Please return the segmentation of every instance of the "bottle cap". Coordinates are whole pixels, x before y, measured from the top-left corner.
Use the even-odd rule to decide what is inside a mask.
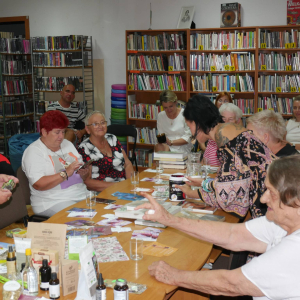
[[[26,256],[31,255],[31,249],[29,248],[25,250],[25,255],[28,255]]]
[[[100,273],[98,279],[98,284],[99,286],[104,285],[103,276],[102,278],[102,273]]]
[[[124,279],[117,279],[116,284],[118,286],[122,286],[127,285],[127,281]]]
[[[47,259],[43,259],[42,262],[42,266],[44,267],[48,267],[48,260]]]
[[[51,278],[52,280],[56,280],[57,278],[57,274],[58,273],[55,272],[51,273]]]
[[[7,255],[8,259],[14,259],[15,258],[15,254],[13,250],[12,246],[9,246],[8,252]]]
[[[13,250],[12,246],[9,246],[8,252],[13,252]]]

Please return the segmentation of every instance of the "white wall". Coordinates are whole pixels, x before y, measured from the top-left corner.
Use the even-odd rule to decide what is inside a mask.
[[[53,0],[0,0],[0,17],[28,15],[30,20],[30,36],[59,35],[80,34],[93,36],[94,44],[94,59],[104,59],[105,82],[105,113],[108,118],[110,114],[110,95],[111,83],[126,83],[125,60],[125,30],[149,29],[149,9],[151,1],[153,14],[152,29],[171,29],[176,27],[181,7],[185,6],[194,5],[196,9],[194,18],[197,28],[211,28],[220,26],[220,4],[234,1],[214,0],[192,0],[188,1],[178,0]],[[242,26],[285,25],[287,0],[239,0],[242,6]]]

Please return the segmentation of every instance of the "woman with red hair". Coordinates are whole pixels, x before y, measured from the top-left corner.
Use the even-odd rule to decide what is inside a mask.
[[[47,111],[40,119],[41,137],[30,145],[25,151],[22,158],[22,168],[28,178],[31,192],[31,203],[34,214],[50,217],[59,211],[86,198],[86,187],[84,182],[89,176],[89,169],[77,170],[82,164],[82,159],[72,143],[64,139],[66,129],[69,123],[68,119],[61,111]]]

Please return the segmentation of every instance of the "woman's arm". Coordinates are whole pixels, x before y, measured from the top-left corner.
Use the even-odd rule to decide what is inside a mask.
[[[174,140],[170,140],[169,138],[166,138],[166,142],[168,146],[179,146],[187,144],[188,142],[182,138]]]
[[[84,183],[85,183],[88,189],[91,190],[95,191],[100,192],[116,183],[114,182],[108,182],[96,179],[89,178],[87,179],[86,179]]]
[[[130,178],[132,173],[134,172],[133,166],[127,155],[123,149],[122,151],[125,162],[124,166],[126,179]]]

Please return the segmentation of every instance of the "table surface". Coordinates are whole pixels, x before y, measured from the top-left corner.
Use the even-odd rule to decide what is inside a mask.
[[[109,279],[124,278],[128,281],[147,285],[147,290],[141,295],[130,294],[130,299],[164,299],[165,295],[173,291],[176,287],[161,283],[157,281],[149,275],[148,266],[153,262],[163,260],[172,266],[180,269],[193,271],[201,269],[209,257],[213,244],[199,240],[172,228],[168,227],[160,234],[157,240],[159,242],[178,249],[175,253],[170,256],[161,258],[152,256],[144,255],[143,259],[139,261],[135,261],[131,260],[122,262],[99,263],[99,267],[104,279]],[[131,201],[119,200],[110,195],[116,191],[123,192],[130,192],[133,187],[129,180],[125,180],[109,187],[99,194],[98,197],[117,200],[116,204],[125,204]],[[85,207],[85,200],[61,211],[45,222],[62,224],[71,221],[79,218],[68,218],[66,211],[72,207]],[[132,232],[123,232],[121,233],[114,233],[109,236],[116,236],[122,247],[129,257],[129,242],[131,238]],[[111,210],[104,210],[105,204],[96,204],[95,208],[98,213],[93,219],[95,223],[103,219],[101,215],[114,212]],[[237,218],[223,211],[219,210],[214,214],[225,216],[225,222],[235,223],[239,222]],[[140,180],[145,177],[153,177],[157,174],[143,171],[140,175]],[[143,182],[139,182],[139,187],[150,188],[153,186],[153,182]],[[64,297],[61,295],[60,299],[66,300],[75,298],[76,294],[74,293]],[[135,225],[134,222],[129,225],[133,230],[138,230],[146,227]],[[107,299],[113,299],[113,289],[107,289]],[[48,293],[40,291],[39,296],[49,297]],[[12,243],[11,239],[7,240],[1,239],[1,241]],[[174,173],[176,170],[169,170],[165,173]]]

